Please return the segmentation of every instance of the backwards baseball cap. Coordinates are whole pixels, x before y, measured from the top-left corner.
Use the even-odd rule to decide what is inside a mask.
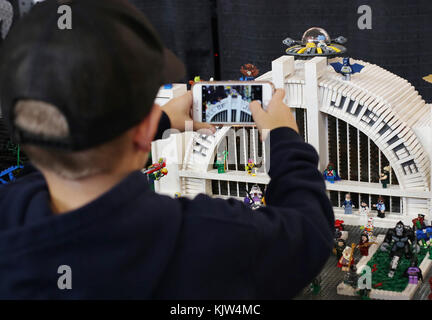
[[[185,72],[184,65],[168,50],[164,48],[156,32],[143,14],[126,0],[48,0],[34,6],[32,10],[14,26],[0,50],[0,98],[2,113],[15,141],[22,144],[29,144],[74,151],[85,150],[111,140],[125,132],[144,119],[151,109],[158,90],[162,84],[175,82],[183,78]],[[15,106],[18,100],[35,100],[48,103],[56,107],[66,118],[70,134],[64,138],[54,138],[38,135],[19,128],[14,124]],[[59,20],[62,16],[59,9],[61,5],[68,5],[71,10],[72,29],[59,29]]]

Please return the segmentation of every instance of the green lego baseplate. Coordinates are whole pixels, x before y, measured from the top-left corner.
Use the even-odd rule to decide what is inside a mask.
[[[405,270],[410,266],[411,260],[403,256],[400,260],[397,268],[393,277],[391,278],[387,276],[390,270],[391,257],[388,252],[384,252],[378,249],[377,251],[367,265],[373,269],[376,268],[376,270],[372,274],[372,288],[379,290],[386,290],[391,291],[400,292],[404,291],[408,284],[408,277],[405,277],[404,274]],[[429,250],[422,247],[417,255],[418,261],[418,265],[420,265]]]

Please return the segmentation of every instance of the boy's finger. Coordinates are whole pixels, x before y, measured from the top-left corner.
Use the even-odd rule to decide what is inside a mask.
[[[166,104],[170,106],[172,106],[171,105],[181,109],[182,110],[186,110],[189,112],[192,108],[193,101],[193,97],[191,91],[187,91],[186,93],[171,100]]]
[[[214,134],[216,132],[216,128],[212,125],[208,123],[206,123],[194,121],[193,126],[194,131],[203,130],[210,130],[211,134]]]
[[[285,96],[285,90],[283,89],[277,89],[272,97],[272,98],[268,106],[268,110],[269,110],[274,106],[280,105],[282,101],[283,104],[283,100]]]
[[[252,115],[255,121],[260,119],[264,116],[266,112],[264,111],[260,102],[258,101],[252,101],[249,106],[250,109],[252,113]]]
[[[284,99],[285,95],[285,90],[283,89],[277,89],[275,92],[275,93],[272,98],[272,102],[273,100],[278,101],[278,100],[281,101]]]
[[[179,97],[180,100],[184,105],[188,107],[192,107],[193,102],[193,98],[192,93],[191,91],[187,91],[185,94]]]

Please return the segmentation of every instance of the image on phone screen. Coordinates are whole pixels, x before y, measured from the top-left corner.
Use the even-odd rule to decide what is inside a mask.
[[[206,86],[202,86],[202,122],[225,123],[252,123],[253,121],[252,115],[249,106],[250,102],[258,100],[262,103],[262,85],[210,85]]]

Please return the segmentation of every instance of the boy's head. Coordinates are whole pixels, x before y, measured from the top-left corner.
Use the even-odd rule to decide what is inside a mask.
[[[178,80],[184,75],[184,67],[174,55],[164,48],[157,34],[144,16],[134,7],[125,0],[76,0],[64,1],[48,0],[35,6],[12,30],[2,47],[0,61],[0,88],[2,113],[15,141],[21,144],[31,160],[36,166],[71,179],[77,179],[101,172],[108,172],[118,165],[122,154],[133,151],[134,144],[141,151],[150,151],[151,136],[155,133],[160,112],[153,104],[158,89],[162,84]],[[72,29],[59,29],[59,7],[66,4],[71,8]]]

